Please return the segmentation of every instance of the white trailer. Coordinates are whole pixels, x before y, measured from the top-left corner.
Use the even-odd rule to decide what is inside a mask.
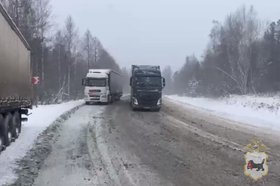
[[[10,145],[12,141],[18,138],[19,134],[21,131],[21,122],[28,119],[21,116],[28,114],[28,108],[32,108],[32,88],[31,79],[30,56],[30,48],[27,42],[19,30],[6,11],[0,3],[0,152]]]
[[[83,79],[83,84],[85,87],[84,91],[86,104],[95,103],[110,103],[114,101],[120,100],[120,98],[122,95],[122,88],[121,75],[118,73],[110,69],[90,69],[86,76],[87,77]]]

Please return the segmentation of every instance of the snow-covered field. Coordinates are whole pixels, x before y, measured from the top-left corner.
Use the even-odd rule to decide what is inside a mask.
[[[8,147],[5,151],[1,153],[0,158],[0,185],[4,185],[13,181],[16,177],[14,171],[17,166],[16,164],[17,160],[23,158],[27,152],[31,149],[37,137],[51,124],[60,116],[71,109],[84,103],[85,102],[81,101],[73,101],[56,105],[44,105],[33,108],[32,113],[28,118],[28,122],[22,124],[22,132],[17,140]]]
[[[204,98],[182,97],[176,95],[166,96],[166,97],[174,102],[181,104],[187,107],[191,107],[204,110],[216,115],[253,126],[268,128],[274,130],[280,130],[280,96],[255,96],[251,95],[247,96],[232,96],[224,98],[216,99]]]

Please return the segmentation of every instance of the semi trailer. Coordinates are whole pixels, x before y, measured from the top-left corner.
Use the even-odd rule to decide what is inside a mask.
[[[30,54],[30,48],[27,42],[19,30],[6,11],[0,3],[0,152],[10,145],[19,135],[21,131],[21,127],[22,121],[26,121],[28,119],[23,115],[28,115],[28,109],[32,107],[32,90],[31,77]]]
[[[161,73],[160,66],[142,65],[132,65],[132,75],[130,79],[131,92],[131,96],[130,103],[133,110],[142,109],[148,109],[158,111],[160,110],[162,103],[162,91],[165,86],[165,80],[161,75]]]
[[[121,76],[120,74],[110,69],[90,69],[86,76],[87,77],[83,79],[82,83],[85,87],[84,91],[85,97],[85,102],[86,104],[97,103],[111,103],[114,101],[120,100],[121,97],[123,93],[123,88]]]

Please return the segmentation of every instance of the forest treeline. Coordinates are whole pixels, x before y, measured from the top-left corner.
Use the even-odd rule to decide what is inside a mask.
[[[167,67],[162,71],[167,81],[166,93],[171,94],[182,94],[190,96],[225,96],[231,94],[237,94],[242,95],[246,94],[267,93],[274,93],[280,91],[280,20],[277,22],[273,22],[263,25],[261,20],[257,18],[257,14],[253,7],[247,8],[243,6],[236,11],[228,15],[223,22],[213,21],[213,27],[209,36],[210,40],[202,59],[192,56],[186,57],[185,63],[181,69],[173,73],[170,67]]]
[[[38,100],[42,103],[53,103],[65,100],[81,98],[83,97],[83,88],[81,84],[81,80],[86,74],[89,68],[110,68],[120,72],[121,71],[119,66],[111,55],[106,51],[97,37],[93,36],[90,30],[88,30],[81,36],[79,35],[78,28],[71,16],[67,17],[62,28],[56,29],[55,23],[52,14],[52,9],[50,5],[50,0],[0,0],[0,1],[23,34],[31,47],[31,56],[32,76],[40,76],[40,84],[34,87],[34,91]]]

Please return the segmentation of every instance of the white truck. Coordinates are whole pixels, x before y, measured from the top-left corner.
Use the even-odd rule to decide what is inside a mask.
[[[119,101],[122,95],[122,88],[121,75],[118,73],[110,69],[90,69],[86,76],[86,78],[84,78],[82,82],[83,86],[85,86],[84,92],[85,96],[85,102],[86,104],[97,103],[104,103],[108,104],[113,102],[114,101]]]

